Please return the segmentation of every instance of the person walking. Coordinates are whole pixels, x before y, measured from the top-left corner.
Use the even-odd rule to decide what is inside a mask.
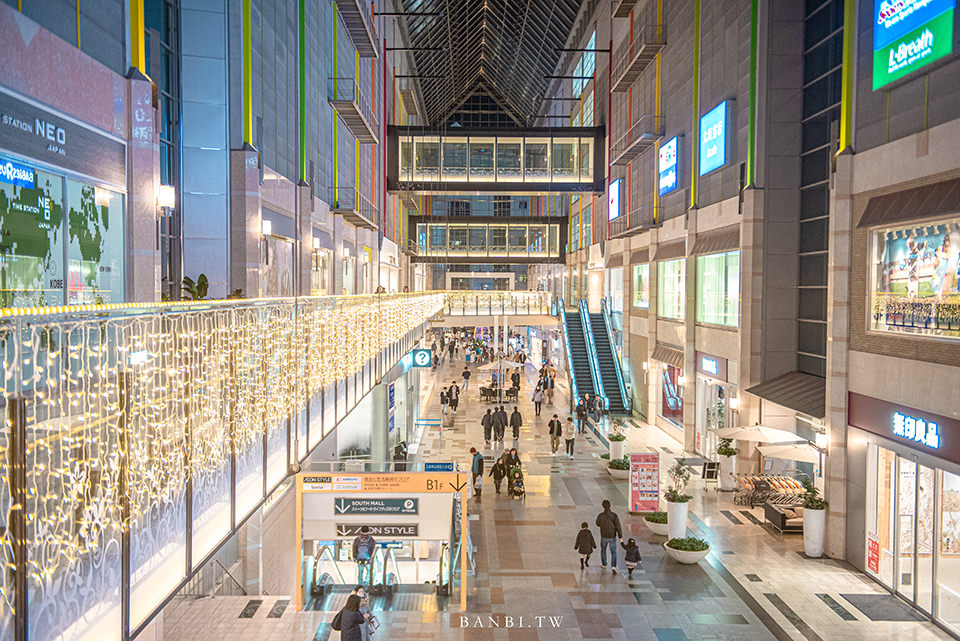
[[[523,423],[522,417],[516,405],[512,412],[509,419],[509,423],[512,429],[513,440],[519,439],[519,430]]]
[[[462,377],[462,388],[465,393],[468,389],[471,373],[467,365],[466,364],[461,375]]]
[[[445,420],[447,414],[449,403],[449,397],[447,388],[442,388],[440,395],[441,415],[441,419]]]
[[[455,381],[453,381],[448,389],[449,402],[450,408],[455,416],[457,412],[457,408],[459,403],[460,395],[460,389],[457,385]]]
[[[546,393],[547,399],[549,404],[553,405],[554,390],[555,386],[555,382],[553,378],[548,378],[548,385],[546,389]]]
[[[494,412],[495,418],[495,440],[502,442],[504,439],[505,429],[508,422],[508,418],[503,406],[498,406]]]
[[[574,548],[580,553],[580,564],[581,570],[589,566],[589,558],[592,553],[597,547],[595,540],[590,530],[587,522],[581,522],[581,528],[577,535]]]
[[[584,400],[580,399],[575,409],[577,420],[577,428],[580,433],[585,433],[586,429],[585,428],[587,416],[587,408]]]
[[[620,543],[625,552],[625,564],[628,570],[628,578],[632,578],[632,574],[635,568],[641,564],[641,559],[638,547],[634,538],[630,538],[626,544],[621,541]]]
[[[596,524],[600,530],[601,567],[605,569],[607,561],[607,550],[609,547],[611,559],[612,573],[617,574],[617,550],[616,545],[618,540],[622,543],[622,533],[621,524],[618,515],[611,510],[611,502],[605,498],[602,502],[603,511],[596,517]]]
[[[481,422],[483,429],[484,439],[487,446],[489,447],[491,438],[491,433],[494,426],[494,418],[490,408],[487,408],[486,413],[482,418]]]
[[[563,431],[562,426],[557,414],[554,414],[552,419],[548,422],[548,431],[551,441],[551,447],[553,456],[556,456],[560,444],[560,440]]]
[[[365,619],[364,623],[360,627],[362,641],[370,641],[372,633],[376,630],[374,616],[373,618],[372,610],[369,606],[369,601],[366,594],[364,586],[358,584],[349,594],[358,596],[360,599],[360,606],[358,611],[363,615]]]
[[[519,369],[517,367],[511,375],[511,382],[513,388],[520,389],[521,377]]]
[[[508,469],[504,463],[504,459],[507,455],[505,454],[500,456],[492,466],[489,475],[494,479],[495,489],[497,494],[501,494],[501,486],[503,479],[508,475]]]
[[[332,629],[341,631],[341,641],[363,641],[363,627],[367,625],[368,619],[360,612],[361,606],[361,597],[356,594],[350,594],[343,608],[335,617],[331,625]]]
[[[475,447],[471,447],[470,452],[472,455],[471,469],[472,477],[472,482],[476,498],[480,499],[480,494],[477,488],[477,479],[483,476],[484,464],[484,460],[482,454],[477,451]]]
[[[535,407],[535,416],[540,416],[541,412],[542,405],[544,401],[545,395],[542,388],[538,385],[533,394],[531,399],[534,403]]]
[[[358,581],[363,583],[365,575],[369,580],[369,572],[370,564],[376,545],[375,539],[369,535],[369,526],[362,526],[359,534],[354,540],[352,546],[353,557],[357,565],[358,575]]]
[[[574,458],[574,452],[576,439],[578,435],[578,432],[575,428],[572,415],[566,419],[565,441],[566,449],[566,453],[571,459]]]
[[[508,471],[515,467],[519,468],[522,467],[517,448],[512,448],[508,453],[504,453],[503,456],[504,463]]]
[[[595,422],[599,423],[600,419],[600,407],[598,395],[588,396],[586,409],[588,414],[593,417]]]

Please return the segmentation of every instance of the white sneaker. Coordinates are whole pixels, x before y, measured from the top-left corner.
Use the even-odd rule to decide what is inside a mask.
[[[613,574],[617,574],[618,572],[617,568],[615,567],[613,567],[612,570]]]
[[[603,569],[606,569],[607,566],[605,565],[601,565],[602,570]]]

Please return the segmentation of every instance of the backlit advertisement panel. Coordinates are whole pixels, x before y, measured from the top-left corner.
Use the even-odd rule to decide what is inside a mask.
[[[874,91],[952,53],[955,0],[875,0],[874,6],[873,69],[872,84]]]
[[[660,147],[658,157],[658,192],[660,196],[670,192],[676,189],[678,184],[678,168],[677,163],[678,157],[677,153],[678,143],[678,138],[674,137]]]
[[[699,175],[703,176],[720,167],[726,163],[727,142],[727,107],[728,101],[723,101],[700,118],[699,155]]]

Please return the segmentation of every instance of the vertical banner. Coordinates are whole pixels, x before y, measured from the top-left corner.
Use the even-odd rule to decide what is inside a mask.
[[[876,533],[870,532],[868,536],[867,565],[869,571],[875,574],[879,574],[879,567],[880,551],[879,542]]]
[[[629,493],[630,513],[659,511],[659,453],[643,453],[641,454],[630,454],[630,486]]]

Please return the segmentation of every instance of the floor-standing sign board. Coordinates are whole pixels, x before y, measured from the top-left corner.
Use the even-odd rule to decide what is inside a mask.
[[[630,512],[653,512],[659,510],[659,454],[655,453],[630,454],[630,477],[629,496]]]

